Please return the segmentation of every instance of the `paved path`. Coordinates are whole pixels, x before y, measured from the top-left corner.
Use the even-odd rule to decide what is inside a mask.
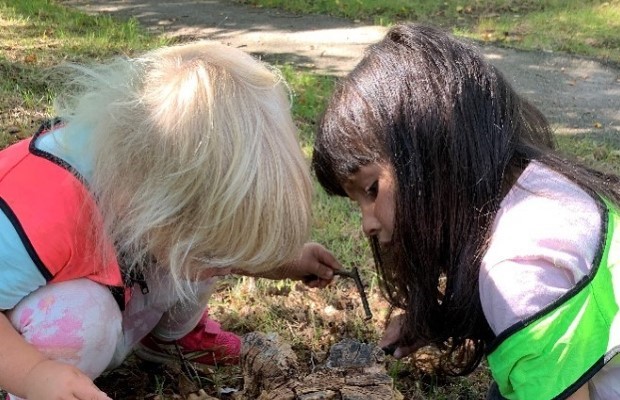
[[[313,15],[296,15],[280,11],[253,7],[226,0],[171,0],[164,2],[152,0],[63,0],[65,4],[77,7],[88,12],[108,13],[121,18],[134,17],[150,30],[183,39],[206,38],[223,42],[260,56],[268,62],[290,62],[320,73],[341,76],[351,69],[359,60],[365,47],[379,40],[385,34],[385,28],[354,23],[343,19]],[[559,133],[589,135],[594,139],[613,140],[620,149],[620,70],[590,60],[542,52],[524,52],[487,46],[481,46],[485,55],[502,70],[518,91],[526,96],[544,112]]]

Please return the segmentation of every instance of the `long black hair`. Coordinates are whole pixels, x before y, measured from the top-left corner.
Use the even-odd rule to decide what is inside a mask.
[[[474,46],[458,40],[438,29],[421,25],[399,25],[392,28],[382,41],[369,47],[363,59],[349,75],[339,82],[321,120],[315,142],[312,164],[318,180],[328,193],[345,196],[342,183],[363,165],[374,162],[390,164],[396,179],[394,232],[388,261],[375,241],[374,253],[384,295],[394,305],[405,310],[405,322],[402,343],[412,343],[422,340],[446,350],[439,366],[447,374],[466,374],[474,369],[483,357],[485,345],[493,336],[481,310],[478,282],[480,263],[487,247],[491,225],[506,192],[531,160],[538,160],[583,186],[617,201],[620,197],[610,182],[617,182],[617,178],[596,172],[568,161],[555,152],[552,133],[548,123],[540,112],[516,93],[499,71],[484,59]]]

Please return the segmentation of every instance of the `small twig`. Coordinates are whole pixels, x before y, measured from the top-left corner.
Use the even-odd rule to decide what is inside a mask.
[[[366,316],[365,320],[369,320],[372,319],[372,312],[371,312],[363,284],[360,277],[359,272],[357,267],[353,267],[350,271],[342,270],[338,270],[334,271],[334,275],[346,276],[354,280],[358,290]]]
[[[311,351],[310,358],[311,369],[311,373],[314,373],[316,368],[315,359],[315,353]]]
[[[203,389],[202,386],[200,376],[198,372],[191,362],[186,358],[181,349],[179,345],[175,341],[175,347],[178,356],[181,361],[183,369],[190,379],[195,379],[197,385],[197,389]]]

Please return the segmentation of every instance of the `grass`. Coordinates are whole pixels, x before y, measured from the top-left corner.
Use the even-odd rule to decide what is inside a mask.
[[[19,138],[30,134],[34,126],[49,113],[54,91],[54,80],[47,69],[65,61],[80,62],[102,59],[121,54],[130,54],[137,50],[152,48],[167,43],[166,39],[148,35],[134,19],[124,22],[116,21],[108,16],[92,16],[57,5],[54,1],[38,0],[19,1],[11,0],[0,0],[0,11],[0,82],[0,145],[5,145]]]
[[[335,78],[301,71],[289,64],[278,66],[284,78],[288,83],[293,97],[292,111],[294,115],[301,132],[302,145],[307,155],[310,155],[317,116],[320,115],[335,83]]]
[[[330,248],[346,267],[358,266],[368,287],[369,300],[375,318],[369,324],[364,321],[360,300],[352,282],[342,279],[323,291],[309,290],[293,282],[231,278],[224,282],[211,305],[211,310],[227,328],[242,333],[253,331],[277,332],[292,345],[301,360],[319,362],[333,343],[345,337],[352,337],[367,341],[377,341],[388,306],[379,294],[371,264],[371,256],[360,230],[360,214],[346,199],[330,198],[317,188],[313,204],[315,221],[312,238]],[[106,16],[93,16],[70,10],[53,1],[35,0],[0,0],[0,147],[33,133],[43,119],[52,116],[51,103],[58,83],[47,69],[65,61],[88,62],[122,54],[131,54],[168,43],[167,39],[148,34],[135,20],[118,21]],[[543,1],[423,1],[331,0],[303,1],[251,0],[252,4],[286,7],[298,12],[328,13],[362,21],[372,21],[387,24],[406,19],[421,20],[451,27],[459,34],[515,47],[564,51],[616,62],[620,59],[618,36],[620,1],[586,2],[549,0]],[[185,374],[176,365],[156,366],[131,358],[122,366],[98,379],[97,383],[116,399],[171,399],[191,387]],[[389,361],[387,367],[399,390],[409,399],[475,399],[484,397],[489,374],[484,366],[467,378],[439,379],[417,360]],[[310,155],[316,118],[321,112],[334,84],[334,78],[298,69],[291,65],[278,65],[293,94],[293,112],[301,133],[301,143],[306,154]],[[578,136],[558,136],[559,146],[590,164],[620,173],[620,153],[617,139],[600,137],[594,131]],[[237,387],[243,383],[239,370],[232,367],[203,371],[201,384],[216,394],[218,388]]]
[[[575,156],[579,161],[599,169],[616,174],[620,175],[620,144],[617,137],[606,137],[591,133],[577,136],[557,135],[556,137],[558,148],[562,151]]]
[[[342,17],[357,21],[388,25],[404,21],[418,21],[451,28],[455,34],[486,42],[528,50],[555,51],[581,55],[620,65],[620,0],[544,0],[448,0],[440,1],[418,0],[316,0],[312,1],[298,0],[236,0],[240,2],[261,7],[275,7],[302,14],[315,13]]]

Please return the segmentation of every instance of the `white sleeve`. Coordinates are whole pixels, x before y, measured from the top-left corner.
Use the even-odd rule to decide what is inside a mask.
[[[573,285],[572,278],[566,272],[543,259],[535,259],[509,260],[498,263],[488,270],[480,282],[481,301],[484,314],[493,332],[497,335],[509,327],[538,312],[568,291]]]
[[[596,201],[568,179],[534,162],[526,170],[504,200],[494,223],[489,247],[482,261],[479,279],[481,300],[483,311],[492,330],[497,334],[514,324],[538,312],[568,291],[582,278],[589,273],[601,241],[601,216]]]

